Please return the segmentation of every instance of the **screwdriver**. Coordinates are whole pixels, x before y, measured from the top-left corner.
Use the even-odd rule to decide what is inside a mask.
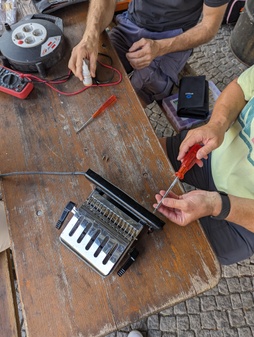
[[[86,127],[90,122],[101,114],[107,107],[115,102],[116,102],[117,99],[115,95],[111,95],[108,100],[95,112],[93,114],[80,128],[75,132],[78,133]]]
[[[189,150],[184,157],[179,170],[175,173],[176,178],[174,180],[154,210],[153,213],[155,213],[161,205],[163,200],[166,198],[169,193],[173,188],[179,180],[182,180],[187,172],[188,171],[195,165],[197,158],[196,160],[196,155],[198,151],[202,146],[199,144],[194,144]]]

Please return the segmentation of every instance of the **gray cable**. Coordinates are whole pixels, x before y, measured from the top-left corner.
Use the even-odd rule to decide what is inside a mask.
[[[23,175],[85,175],[85,172],[60,172],[54,171],[50,172],[46,171],[21,171],[19,172],[12,172],[0,174],[0,178],[8,177],[12,176]]]

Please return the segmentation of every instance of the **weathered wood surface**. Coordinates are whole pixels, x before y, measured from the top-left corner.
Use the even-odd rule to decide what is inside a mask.
[[[197,221],[184,228],[167,221],[163,230],[149,235],[144,233],[138,244],[140,255],[138,259],[121,279],[115,274],[104,279],[95,273],[59,242],[59,233],[54,227],[67,201],[71,200],[79,204],[85,200],[94,187],[84,177],[58,176],[20,176],[3,180],[3,190],[13,242],[13,250],[28,336],[45,337],[93,337],[105,335],[128,324],[194,296],[215,286],[220,276],[220,267]],[[119,86],[87,89],[84,93],[71,97],[62,96],[42,85],[37,84],[27,100],[22,101],[1,93],[0,119],[2,128],[0,154],[2,172],[21,171],[85,171],[90,168],[123,190],[152,212],[155,192],[168,187],[173,178],[173,171],[117,57],[104,34],[100,49],[113,57],[115,66],[123,73],[123,80]],[[83,3],[69,7],[55,14],[64,19],[64,33],[67,38],[65,58],[47,74],[52,78],[67,72],[67,65],[71,49],[80,39],[84,29],[87,4]],[[77,135],[75,129],[90,117],[93,112],[112,94],[117,95],[118,101]],[[82,89],[82,85],[74,76],[62,89],[68,91]],[[179,184],[174,191],[182,193]]]
[[[0,304],[1,302],[0,311],[0,336],[7,337],[20,337],[19,320],[17,306],[13,275],[12,270],[10,258],[10,249],[0,253]]]

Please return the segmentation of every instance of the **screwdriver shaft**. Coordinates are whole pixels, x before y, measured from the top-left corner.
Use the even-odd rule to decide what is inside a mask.
[[[167,190],[162,198],[154,210],[153,213],[154,214],[158,209],[161,205],[163,201],[167,196],[169,193],[173,188],[176,184],[179,179],[180,178],[176,177],[170,186]]]
[[[82,130],[92,121],[93,117],[91,117],[87,120],[88,121],[84,123],[76,132],[77,133],[78,133]]]

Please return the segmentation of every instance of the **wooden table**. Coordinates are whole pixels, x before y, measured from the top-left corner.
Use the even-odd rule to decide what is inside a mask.
[[[28,337],[89,337],[104,336],[133,322],[169,307],[212,288],[217,284],[220,276],[220,267],[198,222],[182,228],[164,219],[166,223],[163,230],[149,235],[144,234],[139,242],[140,256],[123,277],[118,277],[115,273],[103,279],[59,242],[59,232],[55,229],[55,225],[66,203],[70,200],[81,204],[95,187],[83,176],[30,176],[6,178],[2,180],[3,193],[12,240],[12,248]],[[145,207],[151,211],[158,190],[168,187],[173,177],[173,171],[118,59],[105,34],[100,49],[113,58],[115,67],[123,73],[122,83],[113,87],[91,88],[76,96],[67,97],[56,93],[46,86],[37,84],[27,99],[23,101],[1,93],[0,119],[1,131],[0,159],[2,173],[16,171],[85,171],[90,168],[120,188]],[[87,4],[83,3],[65,9],[56,14],[64,19],[64,33],[67,39],[66,54],[62,61],[49,72],[48,76],[53,78],[67,72],[67,65],[71,48],[80,40],[84,28]],[[117,95],[118,101],[95,121],[78,134],[74,131],[112,94]],[[62,89],[67,91],[82,88],[82,84],[73,77]],[[179,184],[174,191],[182,193]]]

